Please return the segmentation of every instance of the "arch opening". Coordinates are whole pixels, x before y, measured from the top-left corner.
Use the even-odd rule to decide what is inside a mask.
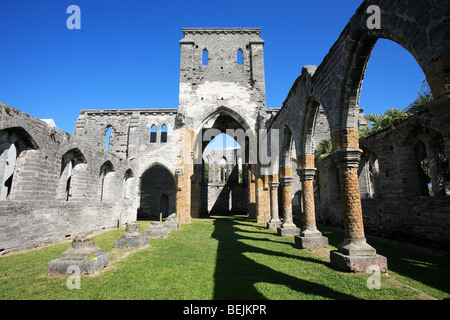
[[[176,210],[175,203],[176,205],[176,187],[174,178],[171,172],[164,166],[160,164],[154,164],[145,171],[140,177],[139,192],[139,205],[137,215],[138,219],[156,219],[165,218]],[[166,196],[168,205],[164,207],[164,211],[161,217],[161,201],[166,201]],[[163,200],[162,199],[163,195],[165,195]]]
[[[200,206],[199,211],[200,215],[217,214],[247,213],[248,189],[246,181],[248,167],[250,138],[247,136],[249,127],[245,121],[228,108],[221,107],[216,110],[206,117],[199,128],[196,143],[196,154],[201,156],[201,163],[194,164],[194,172],[193,189],[198,190]]]

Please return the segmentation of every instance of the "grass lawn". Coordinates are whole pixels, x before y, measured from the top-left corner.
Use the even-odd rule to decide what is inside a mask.
[[[450,297],[450,262],[445,259],[407,247],[369,238],[368,242],[377,249],[378,253],[387,257],[389,270],[388,275],[381,275],[381,288],[370,290],[367,286],[368,274],[353,274],[337,271],[329,266],[329,253],[343,238],[343,232],[325,227],[318,227],[330,240],[329,249],[309,250],[300,250],[293,247],[294,237],[277,237],[275,230],[269,230],[243,216],[217,216],[203,219],[195,219],[188,225],[182,225],[181,230],[171,230],[166,238],[151,239],[149,248],[137,250],[113,248],[113,242],[124,232],[124,228],[108,231],[95,236],[95,244],[112,254],[105,269],[98,275],[81,277],[81,289],[68,290],[66,277],[51,277],[46,275],[48,262],[59,257],[72,243],[67,242],[0,257],[0,299],[6,300],[63,299],[86,299],[90,300],[115,299],[200,300],[268,299],[274,300],[325,299],[409,300],[420,299],[441,299]],[[139,221],[142,232],[149,226],[150,221]]]

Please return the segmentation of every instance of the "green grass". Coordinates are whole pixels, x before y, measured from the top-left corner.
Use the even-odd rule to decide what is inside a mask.
[[[70,241],[24,252],[0,257],[0,299],[144,299],[169,300],[271,299],[275,300],[322,299],[363,299],[404,300],[430,298],[442,299],[450,296],[450,261],[411,248],[368,238],[369,243],[388,259],[389,273],[381,277],[381,289],[369,290],[366,284],[369,274],[353,274],[337,271],[329,266],[329,253],[343,238],[342,232],[320,226],[322,233],[329,238],[330,246],[319,250],[300,250],[293,247],[294,237],[277,237],[274,230],[264,229],[262,224],[255,223],[243,216],[217,216],[206,219],[194,219],[190,225],[183,225],[179,231],[172,230],[166,238],[150,240],[149,248],[138,250],[113,248],[114,241],[124,232],[123,228],[105,232],[95,236],[95,243],[105,251],[110,252],[110,259],[106,267],[99,275],[81,277],[81,289],[69,290],[66,284],[68,277],[51,277],[46,275],[48,262],[59,257],[70,245]],[[143,232],[151,221],[139,221]]]

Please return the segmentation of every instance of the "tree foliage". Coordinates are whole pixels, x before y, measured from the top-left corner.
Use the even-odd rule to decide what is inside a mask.
[[[411,113],[411,114],[420,112],[426,110],[433,99],[432,95],[431,90],[425,80],[423,80],[421,84],[421,86],[418,92],[417,93],[417,98],[407,107],[406,112]]]
[[[332,142],[330,136],[329,138],[321,141],[317,146],[314,152],[315,158],[321,159],[325,157],[331,153],[332,149]]]

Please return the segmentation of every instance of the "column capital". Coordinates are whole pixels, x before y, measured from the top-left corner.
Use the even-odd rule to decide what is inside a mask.
[[[299,176],[301,181],[309,180],[313,180],[317,169],[315,168],[299,168],[297,169],[296,169],[298,176]]]
[[[363,152],[361,149],[351,148],[347,148],[345,149],[338,149],[331,152],[331,155],[333,160],[336,165],[337,168],[358,168],[361,157],[361,156]]]
[[[283,186],[290,186],[293,180],[293,178],[291,177],[280,177],[279,180],[280,180],[280,184]]]
[[[269,182],[269,185],[271,190],[278,189],[278,188],[280,184],[279,182]]]

